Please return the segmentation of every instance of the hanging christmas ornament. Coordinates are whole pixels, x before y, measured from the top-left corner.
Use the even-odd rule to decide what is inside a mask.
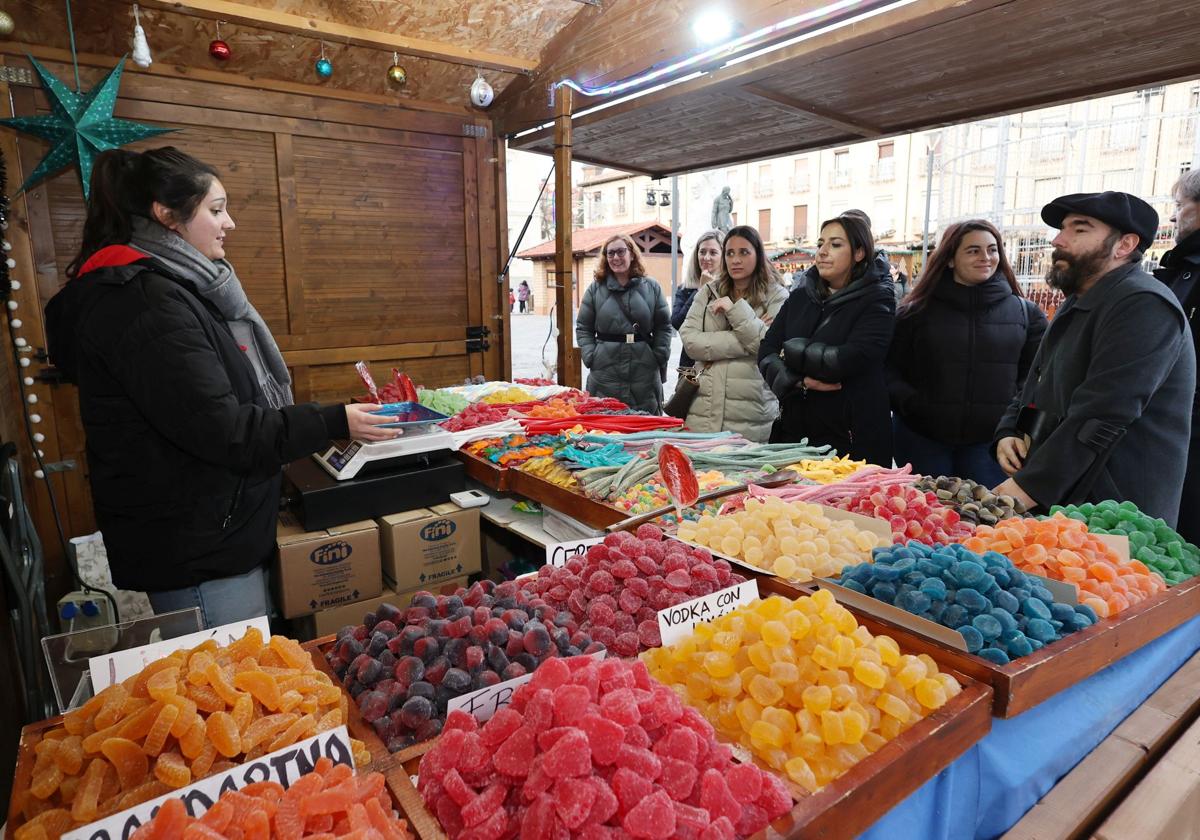
[[[136,65],[143,68],[149,68],[153,62],[144,30],[140,24],[139,9],[135,2],[133,9],[135,20],[131,58]]]
[[[231,58],[232,52],[229,44],[220,38],[220,26],[221,20],[216,21],[216,28],[217,38],[210,43],[208,50],[211,57],[220,61],[226,61]]]
[[[399,64],[398,53],[393,52],[393,63],[389,68],[387,74],[389,81],[399,86],[405,85],[407,80],[407,72],[405,68]]]
[[[327,79],[331,77],[333,73],[333,63],[325,56],[324,45],[322,41],[321,46],[321,56],[315,63],[314,68],[317,76],[323,79]]]
[[[491,86],[482,76],[477,69],[477,76],[470,88],[470,100],[476,107],[485,108],[489,106],[493,100],[494,96],[494,92]]]
[[[15,30],[15,22],[11,15],[6,12],[0,11],[0,36],[6,37],[12,35]]]
[[[0,119],[0,125],[47,140],[51,144],[49,150],[17,192],[26,190],[72,163],[77,166],[85,200],[89,194],[89,185],[94,158],[102,152],[174,130],[146,125],[113,117],[124,59],[96,87],[86,92],[74,92],[30,55],[29,59],[40,79],[44,94],[50,105],[50,113],[37,116]]]

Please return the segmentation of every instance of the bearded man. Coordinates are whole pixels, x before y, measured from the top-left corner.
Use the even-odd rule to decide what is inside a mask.
[[[1191,334],[1183,310],[1170,290],[1144,271],[1139,262],[1158,231],[1158,214],[1147,202],[1122,192],[1063,195],[1041,209],[1042,220],[1061,231],[1052,242],[1054,249],[1047,281],[1067,295],[1046,332],[1023,387],[1000,422],[995,437],[995,454],[1000,465],[1010,477],[995,489],[1021,499],[1030,509],[1110,499],[1132,501],[1142,512],[1176,525],[1187,457],[1197,367]]]

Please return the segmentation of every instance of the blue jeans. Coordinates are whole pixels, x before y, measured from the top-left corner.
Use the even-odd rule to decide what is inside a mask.
[[[146,593],[156,614],[191,608],[199,608],[205,629],[257,617],[269,615],[271,602],[268,590],[265,568],[261,566],[245,574],[211,580],[196,586],[174,590]]]
[[[971,479],[989,488],[995,487],[1007,478],[997,462],[990,454],[990,443],[959,445],[944,444],[919,434],[911,429],[899,416],[893,414],[893,423],[895,462],[901,466],[911,462],[914,472],[935,477],[944,475]]]

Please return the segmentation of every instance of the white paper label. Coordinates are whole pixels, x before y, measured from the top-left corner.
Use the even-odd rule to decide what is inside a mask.
[[[696,624],[706,622],[731,612],[740,606],[751,603],[759,597],[757,580],[753,578],[742,583],[659,611],[658,620],[663,646],[671,645],[688,635]]]
[[[227,771],[217,774],[62,835],[62,840],[127,840],[143,824],[152,819],[163,803],[172,798],[181,799],[190,815],[199,818],[227,791],[238,790],[254,782],[275,781],[286,789],[302,775],[310,771],[320,757],[327,757],[335,764],[344,764],[354,767],[349,735],[345,726],[340,726]]]
[[[594,537],[555,543],[546,545],[546,564],[551,566],[562,567],[573,557],[583,555],[588,547],[602,543],[605,537]]]
[[[533,678],[534,673],[528,673],[522,676],[473,692],[449,699],[447,703],[447,714],[455,710],[460,709],[476,717],[479,722],[486,722],[500,709],[509,704],[515,691]],[[598,651],[590,656],[597,661],[604,660],[607,651]]]
[[[218,644],[224,646],[240,639],[250,627],[257,627],[263,635],[264,640],[269,639],[271,634],[268,620],[265,616],[246,621],[232,623],[208,630],[200,631],[160,642],[89,658],[89,666],[94,694],[98,693],[109,686],[135,675],[152,662],[165,657],[178,650],[187,649],[197,646],[210,639],[216,640]]]

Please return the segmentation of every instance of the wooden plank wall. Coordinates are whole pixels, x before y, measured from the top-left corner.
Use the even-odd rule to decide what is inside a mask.
[[[507,292],[495,282],[504,241],[502,144],[491,138],[490,120],[325,99],[321,97],[130,72],[127,68],[115,115],[179,129],[131,148],[172,144],[215,166],[227,190],[237,228],[228,235],[227,252],[252,300],[270,326],[292,370],[298,401],[345,401],[362,391],[352,363],[365,358],[380,379],[394,366],[406,369],[417,383],[435,386],[454,384],[471,374],[504,379],[511,369],[506,346]],[[13,244],[31,252],[29,270],[36,275],[36,294],[23,309],[30,343],[42,347],[41,309],[65,281],[64,271],[77,249],[85,210],[75,170],[67,170],[13,202]],[[80,468],[53,477],[68,536],[92,532],[94,525],[86,479],[85,443],[73,387],[38,385],[47,460],[75,459]],[[53,550],[53,523],[40,497],[39,528],[51,556],[51,593],[71,589],[60,552]],[[46,144],[23,136],[14,144],[20,166],[9,166],[12,191],[45,153]],[[45,114],[48,106],[39,88],[11,85],[10,91],[16,115]],[[494,332],[486,353],[466,353],[465,328],[483,324]],[[108,68],[81,67],[85,90]],[[464,137],[464,124],[486,126],[488,138]],[[48,60],[45,64],[62,79],[71,77],[68,66]],[[26,59],[8,56],[5,63],[28,67]]]

